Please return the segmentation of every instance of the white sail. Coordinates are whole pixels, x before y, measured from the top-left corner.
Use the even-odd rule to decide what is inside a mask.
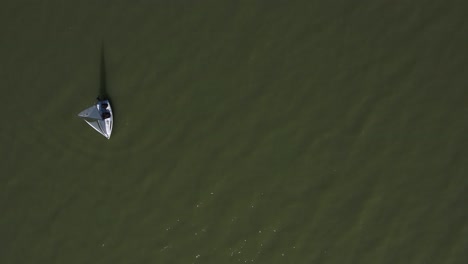
[[[84,118],[95,119],[102,119],[101,115],[99,111],[96,106],[97,105],[94,105],[84,110],[77,115]]]

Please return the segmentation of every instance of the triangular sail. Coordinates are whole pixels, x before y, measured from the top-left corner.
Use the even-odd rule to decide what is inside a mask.
[[[95,120],[85,119],[86,124],[87,123],[98,132],[102,135],[106,137],[108,137],[109,136],[107,131],[106,126],[104,122],[104,120]]]
[[[92,106],[88,108],[79,113],[78,116],[85,118],[92,119],[102,119],[101,115],[99,111],[96,106]]]

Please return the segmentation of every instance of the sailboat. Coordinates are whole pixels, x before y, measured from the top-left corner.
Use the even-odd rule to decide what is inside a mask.
[[[110,138],[112,132],[113,120],[113,115],[111,105],[108,99],[103,100],[98,100],[96,104],[84,110],[77,115],[83,119],[87,123],[97,131],[108,139]]]

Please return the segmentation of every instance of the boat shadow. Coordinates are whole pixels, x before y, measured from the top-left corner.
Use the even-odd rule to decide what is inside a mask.
[[[110,98],[107,88],[107,74],[106,69],[105,56],[104,47],[102,44],[101,50],[100,69],[100,83],[98,95],[98,100],[106,100],[106,99],[111,101]]]

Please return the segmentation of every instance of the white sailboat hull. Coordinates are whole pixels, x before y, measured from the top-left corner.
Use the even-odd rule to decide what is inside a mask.
[[[87,123],[94,129],[102,135],[109,139],[111,135],[113,126],[113,114],[111,106],[109,100],[99,100],[96,104],[84,110],[77,115],[83,119]]]

